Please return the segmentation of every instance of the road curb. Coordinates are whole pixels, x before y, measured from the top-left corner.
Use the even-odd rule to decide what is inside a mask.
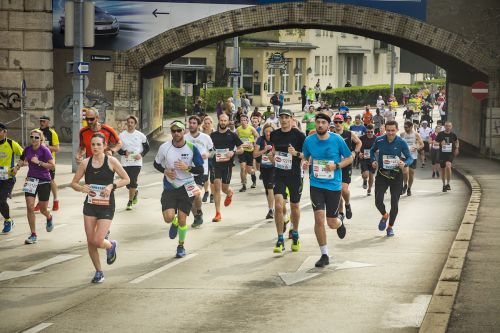
[[[455,299],[457,294],[461,276],[477,217],[482,195],[481,187],[474,177],[464,170],[455,168],[455,172],[465,181],[471,192],[470,199],[459,229],[449,252],[447,260],[443,268],[439,279],[434,291],[423,321],[419,330],[420,333],[446,333]]]
[[[64,183],[57,186],[58,190],[66,188],[71,186],[71,182],[67,182],[69,183]],[[20,191],[18,192],[12,193],[12,198],[20,196],[24,196],[24,192]]]

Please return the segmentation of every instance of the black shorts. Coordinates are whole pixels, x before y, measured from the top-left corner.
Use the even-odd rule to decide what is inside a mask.
[[[238,155],[239,163],[246,163],[248,167],[253,165],[253,152],[244,151],[242,154]]]
[[[261,167],[260,172],[261,172],[263,184],[265,189],[273,189],[274,187],[274,167],[269,168],[265,168]]]
[[[375,169],[372,166],[371,160],[369,159],[362,159],[360,160],[361,172],[365,172],[368,171],[373,174],[375,173]]]
[[[301,196],[302,192],[303,180],[300,175],[282,176],[275,176],[274,181],[274,195],[281,194],[285,198],[287,198],[286,189],[287,187],[290,195],[290,203],[299,203]]]
[[[253,159],[257,162],[256,163],[260,164],[262,160],[262,156],[259,156]]]
[[[429,152],[429,142],[427,141],[422,142],[424,143],[424,147],[423,148],[424,152]]]
[[[349,165],[349,166],[342,168],[342,183],[350,184],[351,182],[352,169],[352,165]]]
[[[230,163],[220,164],[216,163],[214,167],[214,178],[217,179],[221,179],[222,183],[225,184],[230,184],[231,179],[232,175],[232,169],[233,167],[232,162],[228,162]]]
[[[50,175],[52,180],[56,179],[55,178],[55,169],[53,170],[49,170]]]
[[[133,188],[131,189],[136,189],[138,186],[137,182],[138,176],[141,170],[141,167],[139,166],[125,166],[124,169],[128,175],[130,179],[130,183],[127,185],[126,186],[128,189]]]
[[[200,186],[203,187],[204,185],[208,180],[209,175],[208,177],[208,175],[201,174],[203,175],[198,175],[194,177],[195,183]]]
[[[12,178],[4,180],[0,180],[0,202],[6,202],[8,198],[10,198],[12,191],[16,181],[15,177]]]
[[[310,186],[310,196],[312,207],[314,211],[321,210],[325,210],[326,205],[326,216],[329,218],[334,218],[338,216],[338,212],[340,199],[341,195],[341,191],[334,191]]]
[[[439,149],[432,149],[431,148],[430,153],[431,162],[433,165],[438,163],[439,161]]]
[[[189,197],[184,186],[176,189],[170,190],[164,190],[162,194],[161,199],[162,211],[166,211],[168,209],[174,209],[179,210],[189,216],[192,206],[195,197]]]
[[[212,159],[209,159],[208,167],[209,171],[209,175],[210,183],[214,183],[215,178],[214,163]]]
[[[25,197],[34,197],[38,196],[38,200],[43,202],[45,201],[49,201],[51,190],[51,186],[50,181],[46,183],[38,184],[35,194],[25,192]]]
[[[414,119],[412,120],[413,124],[419,125],[420,121],[418,119]]]
[[[439,161],[441,169],[446,167],[446,162],[453,162],[454,157],[453,153],[446,153],[440,152],[439,155]]]
[[[110,198],[110,204],[107,206],[96,205],[90,204],[85,201],[84,203],[83,210],[83,215],[94,217],[95,217],[99,220],[101,219],[112,220],[114,216],[115,210],[115,204],[114,199]]]

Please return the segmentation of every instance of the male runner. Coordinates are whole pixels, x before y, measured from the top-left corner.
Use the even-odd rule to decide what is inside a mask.
[[[343,222],[342,217],[338,218],[338,209],[341,195],[342,183],[342,175],[341,168],[345,167],[352,162],[353,158],[350,150],[341,136],[328,131],[330,121],[330,117],[324,113],[320,113],[315,116],[316,130],[316,134],[306,138],[303,148],[305,162],[303,167],[310,170],[310,195],[312,206],[314,211],[315,225],[314,229],[315,233],[321,253],[321,257],[315,264],[316,267],[323,267],[329,264],[328,250],[325,226],[325,210],[326,212],[326,221],[329,227],[337,230],[338,237],[342,239],[346,236],[346,230]],[[309,158],[311,159],[312,168],[307,167]]]
[[[249,125],[248,116],[243,113],[240,118],[241,125],[236,129],[237,134],[240,139],[243,143],[243,153],[240,155],[238,157],[240,164],[240,174],[242,185],[240,192],[245,192],[246,190],[247,174],[250,174],[252,182],[251,188],[256,188],[256,179],[255,170],[253,167],[253,163],[254,159],[253,157],[254,143],[259,135],[255,128]]]
[[[402,194],[406,193],[408,197],[412,195],[411,190],[412,185],[414,180],[414,173],[417,165],[418,151],[423,148],[424,145],[420,136],[414,129],[412,121],[406,121],[404,124],[404,131],[400,135],[406,142],[409,148],[413,162],[407,166],[404,170],[403,181]]]
[[[432,130],[428,125],[428,121],[425,120],[421,122],[421,126],[418,131],[419,134],[424,144],[423,149],[419,149],[421,161],[421,167],[423,168],[425,167],[426,157],[426,153],[429,153],[430,149],[429,140],[431,132],[432,134]]]
[[[297,129],[292,127],[292,111],[287,109],[282,109],[279,116],[281,127],[271,133],[271,141],[273,145],[273,159],[275,170],[274,194],[275,198],[275,221],[278,238],[274,251],[276,253],[281,253],[284,249],[284,221],[283,208],[285,204],[286,190],[288,187],[291,210],[291,220],[293,225],[291,250],[295,252],[299,251],[300,247],[299,235],[298,231],[300,216],[300,208],[299,204],[302,192],[302,173],[301,169],[302,149],[305,138],[304,133]]]
[[[54,161],[56,160],[56,154],[59,150],[59,142],[58,135],[54,129],[50,127],[50,118],[47,116],[41,116],[39,119],[40,125],[39,129],[43,132],[45,139],[45,144],[52,154]],[[53,197],[53,204],[52,211],[59,211],[59,202],[57,194],[57,185],[55,181],[55,169],[53,170],[49,170],[51,177],[51,190]],[[36,211],[40,210],[39,204],[37,204],[34,209]]]
[[[14,225],[14,221],[10,215],[10,208],[7,201],[11,196],[12,190],[16,181],[16,174],[19,169],[16,164],[15,155],[20,156],[23,154],[23,148],[15,141],[7,138],[7,126],[0,122],[0,212],[4,219],[4,225],[2,233],[10,233]]]
[[[370,151],[370,158],[374,169],[378,169],[375,181],[375,204],[382,216],[378,227],[381,232],[385,230],[388,237],[394,236],[393,227],[397,216],[399,199],[401,194],[401,190],[403,178],[403,169],[414,162],[407,144],[401,137],[397,136],[398,126],[397,121],[388,121],[385,126],[386,128],[386,134],[377,138]],[[391,200],[391,206],[390,213],[387,213],[384,201],[384,195],[388,188],[390,188]],[[386,230],[386,224],[389,220],[389,226]],[[378,158],[374,155],[378,150]],[[407,160],[402,160],[403,155]]]
[[[451,190],[450,184],[452,168],[452,164],[454,157],[458,155],[459,151],[459,142],[458,138],[456,134],[452,132],[452,122],[445,122],[444,131],[442,131],[437,134],[436,141],[440,143],[440,151],[439,156],[441,171],[441,177],[443,184],[443,193]]]
[[[127,128],[120,133],[119,137],[124,146],[117,152],[121,155],[121,164],[128,175],[130,179],[130,183],[126,186],[129,192],[129,199],[127,205],[126,210],[131,210],[133,204],[137,204],[138,200],[138,185],[137,180],[143,164],[143,157],[146,155],[150,148],[147,138],[144,134],[136,129],[138,122],[137,116],[129,115],[126,121]]]
[[[360,160],[361,169],[363,181],[363,188],[367,190],[367,196],[370,196],[374,180],[375,169],[373,169],[370,159],[370,150],[374,143],[376,139],[374,125],[370,124],[366,126],[366,134],[360,137],[362,144],[361,150],[359,154]]]
[[[174,239],[179,235],[178,246],[176,252],[176,257],[181,258],[185,256],[186,252],[184,246],[187,230],[186,220],[191,210],[193,201],[195,196],[199,196],[200,192],[194,181],[193,175],[203,174],[204,170],[203,165],[204,163],[201,154],[194,144],[185,140],[184,135],[185,125],[179,121],[173,121],[170,126],[172,136],[172,140],[168,141],[161,145],[155,158],[154,165],[156,169],[164,174],[163,182],[164,188],[161,198],[162,209],[164,221],[171,224],[169,232],[169,238]],[[177,219],[174,218],[177,211]]]
[[[195,176],[195,182],[202,192],[204,190],[204,186],[208,179],[209,171],[208,160],[210,153],[213,149],[213,142],[209,135],[200,132],[201,119],[197,116],[189,116],[189,133],[185,133],[185,139],[188,141],[193,143],[199,150],[203,159],[203,164],[204,170],[203,174]],[[194,228],[200,227],[203,222],[202,201],[202,196],[195,196],[195,197],[192,209],[194,216],[194,221],[191,226]]]
[[[342,196],[340,202],[339,211],[339,215],[344,215],[344,201],[345,203],[345,216],[348,220],[352,218],[352,210],[350,204],[350,196],[349,185],[351,182],[352,169],[352,165],[348,164],[347,166],[342,169]],[[353,150],[353,144],[354,146],[354,154],[359,155],[361,149],[362,143],[359,139],[357,135],[352,132],[348,130],[344,129],[343,123],[344,121],[341,115],[335,115],[333,120],[335,127],[335,133],[340,135],[344,140],[351,151]]]
[[[214,222],[220,222],[222,218],[220,213],[221,191],[225,193],[226,197],[224,201],[224,206],[229,206],[232,200],[233,192],[229,185],[231,180],[234,154],[243,154],[242,142],[235,133],[231,132],[228,127],[229,123],[228,115],[222,114],[219,117],[219,121],[218,130],[213,132],[210,136],[213,142],[215,153],[214,160],[215,158],[214,169],[215,177],[214,184],[215,188],[214,197],[216,212],[216,216],[211,220]]]

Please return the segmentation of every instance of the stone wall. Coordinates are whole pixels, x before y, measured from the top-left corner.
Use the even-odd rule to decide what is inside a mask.
[[[0,92],[2,96],[1,100],[4,105],[7,100],[5,96],[14,93],[20,94],[21,80],[25,79],[27,87],[25,106],[27,114],[26,120],[27,128],[31,129],[38,125],[38,119],[40,115],[48,115],[53,117],[54,94],[53,85],[53,57],[52,34],[52,0],[0,0]],[[19,111],[20,102],[15,102],[12,108],[0,107],[0,122],[10,122],[19,116]],[[17,120],[10,123],[9,137],[20,140],[21,122]]]

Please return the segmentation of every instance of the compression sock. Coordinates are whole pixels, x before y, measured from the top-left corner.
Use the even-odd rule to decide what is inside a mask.
[[[293,239],[297,239],[299,238],[299,234],[298,231],[294,230],[293,229],[292,234]]]
[[[284,242],[284,238],[283,234],[279,234],[278,237],[278,241],[283,242]]]
[[[184,227],[179,226],[178,231],[179,240],[179,244],[183,244],[185,240],[187,232],[187,225],[183,226]]]

